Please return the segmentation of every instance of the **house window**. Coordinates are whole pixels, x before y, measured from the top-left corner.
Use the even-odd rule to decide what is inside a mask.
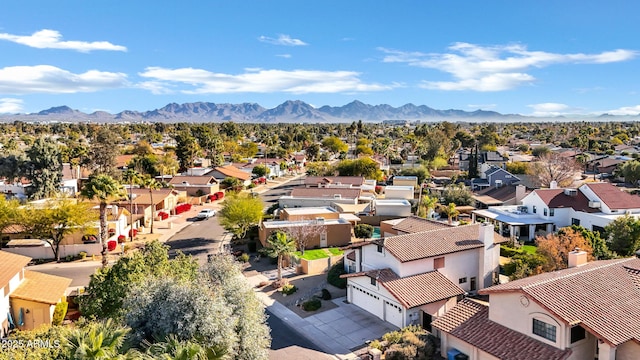
[[[547,208],[544,208],[543,212],[544,216],[547,216],[548,215],[548,211]]]
[[[376,286],[377,285],[377,281],[376,278],[371,278],[370,281],[371,279],[371,284],[372,286]]]
[[[434,258],[434,269],[436,269],[443,268],[445,265],[445,261],[444,257]]]
[[[600,234],[600,235],[604,234],[605,230],[604,228],[600,226],[592,225],[592,231],[597,232],[601,233]]]
[[[459,278],[459,284],[463,284],[467,282],[467,278],[465,277],[461,278]]]
[[[382,253],[383,251],[383,245],[377,245],[377,251],[378,253]]]
[[[579,226],[580,224],[580,219],[572,218],[571,223],[573,225]]]
[[[476,291],[477,289],[477,281],[476,277],[471,277],[470,280],[470,291]]]
[[[550,216],[554,216],[554,210],[556,209],[550,208],[549,210],[549,214]]]
[[[582,340],[586,338],[586,334],[585,329],[580,326],[575,326],[571,328],[571,335],[570,333],[571,339],[571,343],[574,343],[578,341]]]
[[[532,211],[533,213],[537,213],[537,208],[534,204],[534,206],[532,206]]]
[[[533,319],[533,333],[546,339],[555,342],[556,340],[556,326],[546,323],[537,319]]]

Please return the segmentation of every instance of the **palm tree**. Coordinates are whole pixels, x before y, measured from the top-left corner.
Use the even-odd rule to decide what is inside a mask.
[[[101,175],[92,176],[84,186],[81,191],[81,196],[88,199],[99,201],[100,235],[100,239],[102,246],[102,265],[104,268],[108,264],[107,255],[107,240],[108,236],[107,215],[107,203],[113,200],[126,197],[126,193],[119,182],[108,175],[100,174]]]
[[[438,202],[438,198],[425,195],[421,200],[421,202],[418,209],[418,215],[419,217],[428,218],[430,217],[432,211],[435,207]]]
[[[64,337],[63,342],[68,349],[70,359],[78,359],[109,360],[119,357],[120,352],[124,343],[126,336],[131,329],[119,326],[113,323],[112,319],[109,319],[104,322],[91,324],[87,327],[74,329],[68,335]]]
[[[151,221],[150,233],[153,234],[154,232],[154,228],[155,206],[156,206],[153,200],[153,191],[161,188],[162,186],[158,181],[153,178],[149,176],[142,181],[142,186],[145,188],[149,189],[150,200],[152,208]]]
[[[130,236],[132,241],[134,240],[133,221],[133,198],[132,189],[134,184],[138,184],[141,182],[142,178],[140,173],[133,169],[128,168],[123,175],[123,180],[129,183],[130,187],[129,188],[129,192],[130,210],[129,208],[130,216]]]
[[[170,334],[164,341],[151,344],[149,346],[146,353],[155,359],[178,360],[215,360],[222,359],[226,354],[223,347],[214,345],[209,346],[196,342],[190,340],[184,341],[179,340],[174,334]]]
[[[449,203],[449,205],[447,206],[442,208],[442,212],[448,217],[448,223],[452,225],[453,218],[458,216],[459,212],[456,208],[456,204],[454,203]]]
[[[290,239],[286,233],[281,231],[277,231],[270,235],[269,239],[267,240],[269,247],[263,248],[263,252],[270,257],[277,258],[278,279],[278,283],[281,283],[282,279],[282,264],[284,256],[289,256],[293,255],[296,250],[296,243],[294,239]]]

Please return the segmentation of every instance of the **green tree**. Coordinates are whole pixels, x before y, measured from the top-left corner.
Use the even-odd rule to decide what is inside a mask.
[[[221,209],[218,213],[218,218],[220,223],[226,230],[230,231],[239,239],[244,238],[250,227],[259,223],[262,218],[264,205],[259,198],[254,198],[246,194],[232,194],[226,198]]]
[[[142,180],[141,185],[149,191],[151,205],[152,207],[152,213],[151,220],[150,233],[153,234],[154,232],[154,224],[155,210],[156,204],[154,203],[153,196],[154,191],[162,188],[162,184],[157,181],[153,177],[147,176]]]
[[[154,359],[173,360],[215,360],[222,359],[227,355],[221,346],[201,344],[195,341],[189,340],[180,340],[174,335],[169,335],[164,341],[151,344],[145,353]]]
[[[19,209],[20,205],[19,201],[15,199],[7,200],[4,195],[5,194],[0,194],[0,236],[6,227],[13,224],[17,223],[20,219],[20,213]]]
[[[333,152],[334,153],[346,152],[348,149],[348,145],[338,138],[339,137],[331,136],[333,137],[328,137],[323,140],[321,144],[325,148],[329,151]]]
[[[616,256],[608,248],[606,241],[601,237],[600,232],[595,231],[591,231],[581,226],[577,225],[572,225],[570,228],[574,231],[580,233],[587,241],[589,245],[593,251],[592,256],[597,260],[604,260],[613,258]],[[564,228],[563,228],[558,231],[562,232]]]
[[[258,165],[256,165],[252,170],[252,174],[253,174],[259,177],[263,177],[269,175],[270,171],[270,170],[266,165],[260,164]]]
[[[97,323],[91,323],[84,327],[76,328],[63,338],[65,346],[69,353],[69,359],[111,360],[117,358],[121,353],[127,335],[130,329],[117,324],[111,319],[107,319],[106,321]]]
[[[51,196],[59,191],[62,178],[62,169],[61,154],[59,148],[51,141],[41,137],[37,139],[27,152],[28,163],[27,164],[27,177],[31,182],[31,198],[38,199]]]
[[[194,137],[190,133],[186,131],[182,131],[175,136],[176,144],[176,150],[175,150],[181,170],[185,170],[191,167],[193,167],[196,157],[199,156],[200,148]]]
[[[418,179],[418,184],[422,184],[424,181],[430,177],[430,174],[428,169],[422,166],[418,166],[420,167],[415,167],[404,169],[402,169],[399,173],[399,175],[404,176],[416,176]]]
[[[91,204],[69,199],[55,199],[47,202],[44,207],[30,205],[25,209],[22,223],[26,231],[34,237],[46,241],[51,247],[55,259],[60,263],[60,256],[59,247],[61,242],[66,236],[83,229],[91,223],[98,220],[98,214],[91,210]]]
[[[448,219],[448,224],[452,224],[454,218],[455,218],[460,214],[459,210],[457,210],[456,205],[454,202],[450,203],[446,206],[441,206],[440,212],[441,211]]]
[[[195,259],[180,254],[173,259],[169,259],[168,252],[168,246],[161,244],[158,240],[146,244],[141,251],[132,252],[121,258],[110,267],[99,269],[92,277],[83,297],[79,297],[81,313],[85,316],[100,319],[112,319],[121,322],[126,311],[123,307],[123,301],[131,289],[151,277],[170,278],[188,282],[195,280],[198,274],[199,265]]]
[[[108,263],[107,254],[108,225],[107,222],[107,206],[109,202],[126,197],[126,193],[120,184],[109,175],[102,174],[90,177],[86,184],[83,185],[81,192],[82,197],[99,202],[100,235],[100,239],[102,246],[102,266],[106,267]]]
[[[282,274],[283,260],[285,256],[293,256],[296,250],[296,243],[294,239],[290,239],[286,233],[281,231],[276,231],[270,235],[267,241],[268,245],[267,247],[263,248],[263,252],[270,257],[277,258],[277,269],[278,273],[277,278],[280,285],[282,281]]]
[[[241,191],[243,187],[243,184],[241,180],[235,177],[227,177],[221,181],[221,185],[226,189],[237,192]]]
[[[382,172],[379,168],[379,164],[371,158],[367,157],[363,157],[358,159],[352,160],[343,160],[339,162],[336,166],[337,173],[341,176],[362,176],[368,179],[382,180],[383,176]]]
[[[420,200],[420,202],[418,205],[418,214],[417,214],[419,217],[426,218],[430,217],[431,213],[435,208],[438,202],[438,198],[436,197],[432,197],[427,195],[423,195]]]
[[[640,178],[640,161],[636,160],[633,160],[625,162],[619,166],[618,172],[625,180],[625,182],[632,184],[636,184]]]
[[[470,190],[461,183],[460,184],[456,184],[445,187],[445,188],[440,196],[444,199],[444,203],[454,203],[459,206],[465,206],[473,204],[473,195]]]
[[[372,225],[366,224],[357,224],[354,228],[354,234],[356,238],[370,238],[373,236],[374,228]]]
[[[117,133],[107,126],[101,126],[92,138],[89,147],[88,153],[83,162],[87,167],[93,170],[92,175],[98,175],[102,174],[107,175],[114,176],[116,171],[116,158],[119,154],[119,149],[117,145],[119,141]]]
[[[619,217],[605,227],[605,239],[610,250],[624,257],[633,255],[640,247],[640,220],[627,214],[625,216]]]

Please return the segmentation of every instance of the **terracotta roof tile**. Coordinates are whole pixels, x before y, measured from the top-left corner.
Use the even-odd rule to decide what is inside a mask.
[[[217,184],[217,180],[211,176],[174,176],[169,182],[169,184],[174,185],[206,185]]]
[[[6,286],[12,278],[22,270],[31,260],[31,258],[24,256],[15,254],[5,251],[0,251],[0,287]]]
[[[592,190],[610,209],[631,209],[640,208],[640,197],[636,195],[632,195],[624,191],[609,183],[589,183],[584,185]]]
[[[227,166],[216,167],[215,170],[221,173],[226,176],[233,177],[235,177],[241,180],[245,181],[251,178],[251,174],[250,174],[235,167],[231,165],[227,165]]]
[[[452,335],[457,338],[469,344],[502,360],[560,360],[565,359],[571,354],[571,350],[561,350],[494,322],[488,319],[489,306],[469,299],[464,299],[444,315],[433,322],[432,326]]]
[[[57,304],[65,294],[67,288],[71,283],[73,279],[50,275],[34,271],[25,270],[24,275],[25,275],[24,279],[18,288],[9,295],[11,296],[9,297],[50,304]]]
[[[640,306],[640,290],[637,283],[640,278],[640,258],[596,261],[577,267],[534,276],[480,290],[481,295],[503,292],[522,292],[569,325],[580,324],[594,334],[615,346],[631,340],[640,341],[640,317],[638,313]]]
[[[451,228],[452,226],[447,224],[414,216],[412,216],[404,219],[392,227],[392,229],[406,233],[413,233],[439,229],[446,228]]]
[[[549,208],[572,208],[577,211],[592,213],[601,211],[598,209],[588,207],[589,200],[582,192],[576,189],[576,195],[572,196],[564,193],[564,189],[537,189],[532,191],[537,194]]]
[[[312,185],[316,186],[319,184],[323,184],[330,183],[334,184],[339,183],[347,185],[352,185],[359,186],[364,183],[364,177],[352,176],[307,176],[304,181],[305,185]]]
[[[384,247],[394,256],[402,262],[406,262],[451,253],[477,248],[483,247],[483,243],[479,240],[479,224],[463,226],[427,231],[416,233],[388,237],[384,239]]]

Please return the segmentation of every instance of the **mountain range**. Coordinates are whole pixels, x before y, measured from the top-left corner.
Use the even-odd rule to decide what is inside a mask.
[[[65,106],[54,107],[37,113],[4,115],[0,115],[0,121],[8,122],[17,121],[40,122],[164,122],[168,123],[183,122],[222,122],[227,121],[257,123],[306,122],[318,123],[329,122],[333,123],[358,121],[377,122],[388,120],[423,121],[457,121],[480,122],[539,121],[544,119],[514,114],[503,114],[493,111],[477,110],[471,112],[453,109],[439,110],[423,105],[406,104],[397,108],[386,104],[370,105],[356,100],[343,106],[324,106],[317,108],[298,100],[289,100],[269,110],[256,103],[231,104],[225,103],[197,102],[180,104],[171,103],[161,108],[144,112],[128,110],[115,114],[99,111],[88,114]],[[601,119],[591,117],[589,120],[613,120],[609,114]],[[615,116],[628,121],[628,117]],[[564,117],[563,121],[570,121]]]

